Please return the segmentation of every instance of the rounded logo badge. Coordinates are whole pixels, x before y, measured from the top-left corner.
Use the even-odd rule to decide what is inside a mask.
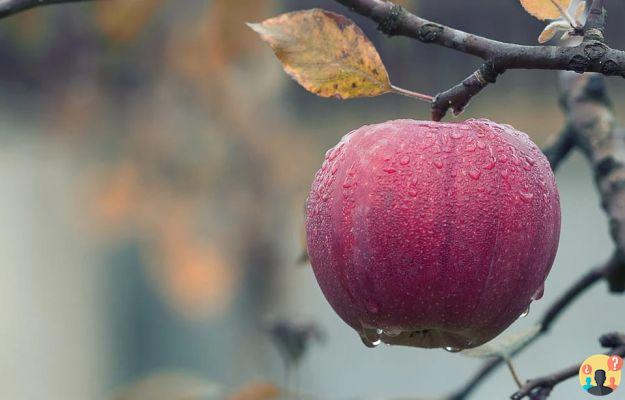
[[[582,364],[579,371],[579,382],[583,389],[590,394],[596,396],[606,396],[615,392],[620,384],[621,378],[621,372],[623,365],[623,359],[616,355],[595,354],[587,358]]]

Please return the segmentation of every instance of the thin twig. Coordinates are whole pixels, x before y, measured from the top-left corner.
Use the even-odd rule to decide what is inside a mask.
[[[509,370],[509,371],[518,387],[520,388],[523,386],[522,381],[519,377],[519,376],[512,362],[511,358],[505,356],[504,360]]]
[[[554,373],[541,377],[529,380],[516,392],[511,396],[511,400],[520,400],[526,397],[531,397],[531,400],[546,399],[556,385],[568,379],[578,375],[581,364],[575,364]],[[604,354],[608,355],[614,355],[625,356],[625,335],[620,333],[612,333],[601,336],[600,341],[603,346],[612,348],[612,350]]]

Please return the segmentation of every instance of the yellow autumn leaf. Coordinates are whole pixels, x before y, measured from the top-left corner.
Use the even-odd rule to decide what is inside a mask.
[[[567,10],[571,4],[571,0],[520,0],[522,6],[528,13],[541,20],[554,19],[558,18],[563,15],[561,10]]]
[[[248,24],[265,41],[269,44],[278,58],[282,63],[285,71],[307,90],[322,97],[333,97],[341,99],[376,96],[394,91],[387,72],[374,46],[355,23],[344,16],[320,9],[313,9],[283,14],[260,23]]]

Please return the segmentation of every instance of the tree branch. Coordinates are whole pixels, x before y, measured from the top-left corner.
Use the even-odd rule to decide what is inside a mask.
[[[560,133],[556,136],[553,142],[542,150],[544,154],[551,164],[551,168],[555,171],[568,155],[575,145],[574,136],[571,129],[567,127]]]
[[[597,40],[603,42],[604,38],[606,21],[606,12],[604,6],[604,0],[593,0],[591,7],[590,7],[586,24],[584,28],[584,41]]]
[[[33,8],[41,6],[64,3],[84,2],[89,1],[96,1],[94,0],[0,0],[0,18],[5,18],[23,11]]]
[[[605,13],[602,0],[595,0],[591,8],[591,14],[583,30],[585,39],[582,43],[574,47],[554,46],[528,46],[502,42],[468,33],[423,19],[409,12],[402,7],[385,0],[335,0],[356,12],[378,23],[378,29],[389,36],[398,35],[410,37],[425,43],[435,44],[482,58],[486,63],[480,70],[455,87],[438,95],[433,102],[433,120],[440,120],[450,108],[456,113],[462,112],[469,99],[483,89],[499,75],[509,69],[527,69],[568,70],[580,73],[587,72],[596,72],[605,75],[614,75],[625,76],[625,52],[608,47],[603,41],[603,31],[605,27]]]
[[[512,400],[520,400],[526,397],[536,400],[542,400],[546,399],[556,385],[564,381],[577,375],[582,364],[576,364],[559,371],[545,376],[529,380],[515,393],[511,397]],[[614,355],[625,356],[625,334],[619,333],[611,333],[602,336],[599,340],[603,347],[608,347],[613,349],[605,355]]]
[[[575,75],[571,74],[562,74],[561,82],[564,89],[562,95],[562,104],[567,116],[567,123],[573,131],[575,143],[592,165],[594,172],[595,182],[599,191],[602,206],[609,218],[611,235],[617,247],[619,260],[623,261],[625,252],[625,129],[616,122],[607,95],[604,78],[596,74]],[[625,288],[625,273],[621,267],[610,280],[611,290],[622,292]]]

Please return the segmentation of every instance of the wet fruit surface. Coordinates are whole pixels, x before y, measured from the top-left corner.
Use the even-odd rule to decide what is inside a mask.
[[[532,300],[541,298],[544,283],[556,253],[560,228],[559,199],[554,177],[547,160],[527,135],[511,127],[484,120],[471,120],[460,123],[440,123],[406,120],[398,120],[363,127],[345,136],[338,145],[328,151],[322,167],[317,173],[308,199],[306,225],[309,256],[317,279],[325,296],[341,318],[359,332],[365,344],[373,346],[380,342],[426,347],[443,347],[451,351],[479,345],[496,336],[527,310]]]

